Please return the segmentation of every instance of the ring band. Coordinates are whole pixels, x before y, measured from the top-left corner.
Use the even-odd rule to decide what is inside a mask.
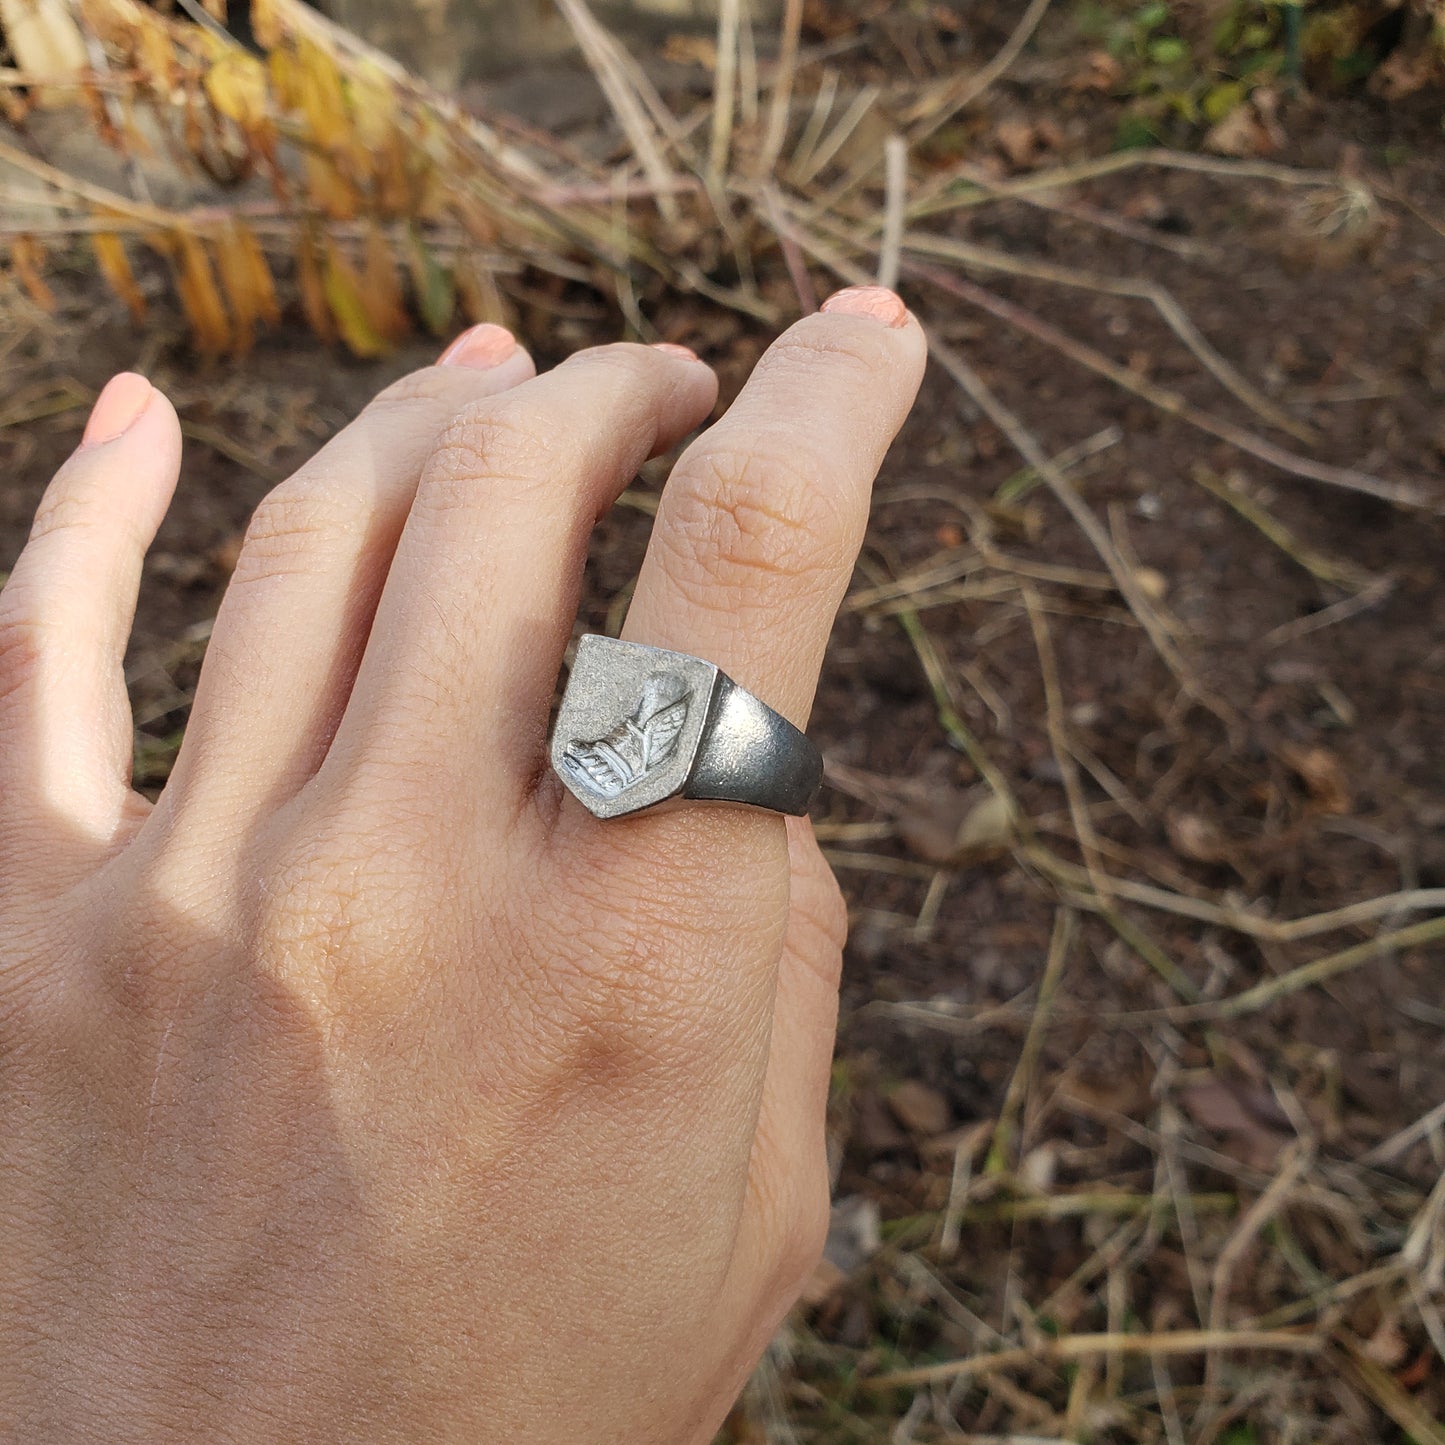
[[[597,818],[613,819],[686,799],[738,803],[790,815],[804,815],[821,787],[823,768],[818,750],[799,729],[733,682],[716,665],[689,655],[588,633],[580,639],[553,733],[550,760],[563,783]]]

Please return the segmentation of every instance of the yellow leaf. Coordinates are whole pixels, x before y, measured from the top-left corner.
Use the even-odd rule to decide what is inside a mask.
[[[264,251],[254,233],[248,228],[238,222],[233,225],[241,247],[249,259],[257,302],[257,316],[267,325],[273,327],[280,325],[281,314],[272,273]]]
[[[385,338],[377,331],[361,295],[361,283],[354,268],[329,239],[325,243],[323,257],[323,282],[326,299],[340,335],[348,348],[358,357],[373,358],[384,354],[389,349]]]
[[[355,72],[345,80],[350,113],[353,117],[355,135],[367,150],[379,150],[389,142],[397,122],[398,105],[393,82],[371,61],[360,63]]]
[[[169,252],[175,269],[178,295],[192,328],[195,344],[206,355],[220,355],[233,344],[233,330],[225,303],[217,286],[215,275],[205,245],[193,232],[176,232],[171,234]]]
[[[329,344],[337,338],[336,325],[328,304],[316,236],[310,227],[301,232],[297,252],[297,281],[304,315],[313,333]]]
[[[300,101],[301,78],[295,52],[290,46],[278,46],[270,51],[267,60],[272,90],[279,105],[288,110],[299,109]]]
[[[355,190],[326,157],[311,152],[305,156],[305,170],[308,196],[316,208],[333,219],[349,220],[356,216],[359,206],[359,199]]]
[[[367,234],[361,294],[377,333],[390,342],[395,342],[407,334],[410,329],[396,263],[387,236],[379,225],[373,224]]]
[[[235,122],[248,135],[269,123],[269,95],[265,67],[253,55],[232,46],[207,72],[204,79],[205,89],[213,107],[220,114]]]
[[[252,0],[250,18],[252,33],[258,45],[265,51],[273,51],[281,42],[285,31],[276,0]]]
[[[239,222],[234,221],[216,237],[215,248],[217,267],[235,324],[234,352],[243,354],[251,349],[256,323],[274,326],[280,320],[272,276],[263,252],[254,234]]]
[[[114,292],[127,306],[134,321],[138,324],[143,321],[146,313],[146,302],[136,282],[124,243],[117,234],[98,231],[91,236],[91,246],[103,277]]]
[[[39,242],[29,235],[18,235],[11,240],[10,250],[12,263],[17,277],[34,304],[47,313],[54,313],[57,305],[55,296],[44,280],[45,252]]]
[[[309,37],[302,36],[298,42],[295,57],[299,80],[298,102],[307,124],[311,141],[327,152],[340,155],[351,149],[352,128],[340,73],[331,56]]]

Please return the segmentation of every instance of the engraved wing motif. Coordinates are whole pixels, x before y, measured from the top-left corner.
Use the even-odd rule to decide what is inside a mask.
[[[688,714],[689,695],[686,685],[678,678],[661,672],[647,679],[637,708],[603,739],[570,744],[563,754],[563,764],[577,781],[606,798],[613,798],[669,761],[675,752]]]

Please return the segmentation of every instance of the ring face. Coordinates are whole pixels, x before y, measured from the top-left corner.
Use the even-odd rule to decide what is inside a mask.
[[[680,799],[737,803],[789,814],[805,814],[822,781],[822,761],[814,745],[795,726],[735,684],[713,664],[693,656],[589,634],[580,639],[552,738],[550,761],[566,787],[599,819],[619,818]]]
[[[553,735],[551,755],[554,768],[571,792],[598,818],[616,818],[652,807],[683,793],[701,744],[720,669],[702,659],[595,635],[581,638]]]

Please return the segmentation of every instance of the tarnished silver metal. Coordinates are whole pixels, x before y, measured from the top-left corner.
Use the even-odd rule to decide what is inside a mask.
[[[551,763],[565,785],[597,818],[612,819],[679,801],[706,800],[739,803],[787,814],[804,815],[822,783],[822,760],[816,748],[800,730],[734,683],[716,665],[689,655],[590,634],[580,639],[552,738]]]

